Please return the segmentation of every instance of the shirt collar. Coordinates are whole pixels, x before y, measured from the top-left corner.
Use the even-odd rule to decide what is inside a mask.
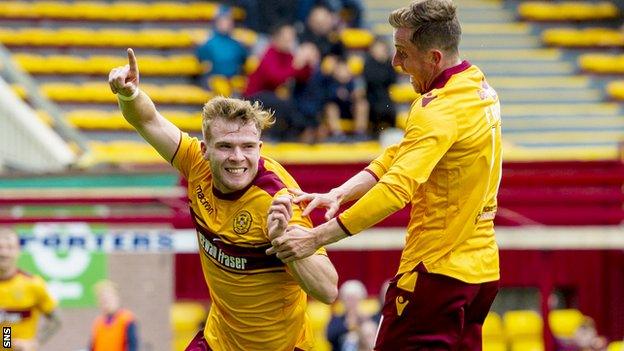
[[[428,92],[434,89],[438,89],[443,88],[453,75],[464,71],[473,65],[465,59],[459,64],[449,68],[441,72],[434,80],[426,91]]]

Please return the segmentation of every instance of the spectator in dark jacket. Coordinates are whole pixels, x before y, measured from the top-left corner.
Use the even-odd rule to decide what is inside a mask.
[[[276,123],[268,132],[268,136],[279,139],[284,139],[290,135],[289,130],[291,126],[296,125],[304,118],[297,109],[291,98],[292,92],[291,88],[294,83],[305,83],[310,77],[314,67],[318,66],[319,58],[318,51],[313,44],[303,44],[296,48],[296,34],[293,26],[286,24],[277,26],[272,35],[271,43],[256,70],[249,77],[247,87],[244,95],[247,99],[260,101],[265,107],[275,111]]]
[[[366,86],[366,93],[367,99],[370,105],[369,120],[374,133],[377,134],[386,127],[392,127],[395,125],[396,111],[394,104],[389,95],[389,87],[397,81],[397,74],[391,63],[390,48],[386,42],[378,38],[370,47],[365,59],[364,70],[364,78]]]

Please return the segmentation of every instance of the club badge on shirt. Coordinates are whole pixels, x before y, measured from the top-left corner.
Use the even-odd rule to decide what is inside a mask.
[[[233,228],[234,232],[241,235],[247,233],[251,226],[253,220],[251,215],[248,211],[242,210],[237,213],[234,218],[233,223]]]

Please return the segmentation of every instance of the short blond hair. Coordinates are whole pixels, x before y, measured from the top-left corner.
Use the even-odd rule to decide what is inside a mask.
[[[241,125],[245,125],[249,123],[254,123],[259,132],[273,124],[275,120],[273,112],[263,109],[261,104],[257,101],[252,103],[250,101],[219,96],[212,99],[203,106],[202,115],[202,130],[203,136],[206,141],[210,140],[210,126],[214,120],[220,118],[229,121],[233,120],[238,121]]]
[[[413,30],[411,41],[420,50],[439,49],[447,53],[458,53],[458,49],[461,36],[461,26],[456,14],[456,7],[452,0],[415,0],[410,5],[393,11],[389,16],[389,24],[395,28],[408,28]]]

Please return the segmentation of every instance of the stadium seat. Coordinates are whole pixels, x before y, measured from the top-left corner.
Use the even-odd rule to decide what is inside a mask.
[[[560,2],[540,1],[528,1],[521,3],[518,7],[518,13],[520,17],[527,20],[548,21],[580,21],[616,19],[619,15],[619,10],[612,2],[606,1],[597,2],[581,1],[564,1]]]
[[[541,36],[544,44],[553,46],[568,47],[620,47],[624,45],[624,34],[619,30],[607,28],[588,28],[584,29],[562,28],[545,29]]]
[[[624,73],[624,55],[605,54],[595,53],[591,53],[587,54],[583,54],[579,56],[578,63],[581,69],[586,72],[604,74],[620,74]]]
[[[545,351],[544,344],[540,337],[539,339],[529,339],[513,341],[511,343],[511,351]]]
[[[213,2],[188,2],[158,1],[144,3],[136,1],[115,1],[111,2],[97,1],[36,1],[30,2],[18,1],[0,2],[0,18],[17,19],[82,19],[117,22],[122,21],[199,21],[214,20],[218,10],[218,4]],[[233,16],[235,20],[242,20],[245,16],[244,10],[234,7]]]
[[[341,31],[340,36],[341,40],[347,49],[366,49],[371,45],[374,40],[373,34],[369,31],[365,29],[351,28],[346,28]]]
[[[504,341],[505,337],[502,319],[498,313],[494,312],[489,312],[487,316],[483,325],[482,331],[482,335],[484,340],[486,339],[492,341]]]
[[[607,351],[624,351],[624,341],[614,341],[610,343],[609,344],[607,348]]]
[[[612,98],[620,101],[624,100],[624,81],[620,80],[617,80],[607,84],[606,89],[607,94]]]
[[[200,326],[206,319],[207,312],[203,305],[193,302],[176,302],[171,308],[171,323],[174,340],[173,345],[174,343],[173,351],[182,351],[198,331]]]
[[[522,340],[542,339],[543,322],[542,317],[537,312],[529,310],[516,310],[514,311],[507,311],[503,317],[503,322],[507,336],[511,342]]]
[[[549,326],[554,336],[560,338],[568,338],[572,337],[585,318],[585,317],[578,309],[562,309],[560,310],[552,310],[549,314]]]
[[[107,83],[98,81],[79,84],[62,82],[56,82],[44,83],[40,85],[41,90],[51,99],[58,102],[112,103],[116,103],[116,99],[115,95],[111,93]],[[142,89],[156,102],[166,104],[179,104],[202,105],[211,98],[214,94],[194,85],[182,84],[159,85],[149,84],[142,84]],[[25,91],[17,86],[14,86],[14,90],[22,97],[24,97]]]

